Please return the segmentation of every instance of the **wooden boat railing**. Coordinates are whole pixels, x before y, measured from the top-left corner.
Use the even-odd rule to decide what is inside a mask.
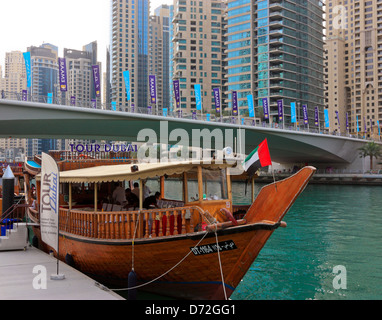
[[[171,208],[136,211],[106,212],[88,212],[81,210],[72,210],[61,208],[59,215],[60,219],[59,223],[60,227],[60,231],[78,236],[96,239],[113,240],[121,240],[153,238],[167,236],[174,236],[194,232],[195,222],[194,217],[203,217],[204,211],[199,207],[195,206],[193,207]]]

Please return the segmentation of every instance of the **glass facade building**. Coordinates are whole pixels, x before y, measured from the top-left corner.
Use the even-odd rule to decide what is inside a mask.
[[[129,70],[131,77],[131,103],[136,107],[143,108],[147,108],[148,82],[148,49],[149,41],[148,37],[149,27],[149,0],[111,0],[111,22],[112,26],[111,43],[111,100],[119,106],[125,107],[128,104],[124,79],[123,72]]]
[[[170,76],[169,72],[170,60],[170,54],[169,50],[170,42],[170,8],[166,5],[162,5],[154,10],[154,16],[150,16],[149,49],[149,75],[156,75],[157,99],[155,107],[160,111],[164,108],[169,108],[170,104]],[[148,105],[152,104],[150,95],[148,98]]]
[[[227,31],[226,35],[227,43],[227,85],[228,105],[232,108],[232,91],[237,91],[239,108],[244,115],[248,109],[247,95],[253,94],[255,102],[257,121],[262,121],[262,104],[263,98],[268,98],[270,109],[270,122],[278,122],[278,112],[277,101],[282,100],[284,107],[285,123],[291,122],[290,103],[295,102],[297,106],[297,118],[302,120],[302,105],[308,105],[310,123],[314,124],[314,113],[317,106],[320,111],[320,119],[323,124],[324,94],[323,8],[320,0],[297,0],[293,1],[265,0],[258,1],[250,0],[236,0],[227,2]]]
[[[174,17],[174,6],[170,4],[169,9],[169,25],[170,23],[169,32],[169,83],[169,109],[170,113],[172,113],[174,108],[174,97],[173,84],[172,80],[174,71],[174,60],[173,62],[174,54],[174,44],[172,41],[174,35],[174,31],[172,27],[172,21]]]
[[[28,50],[31,54],[32,74],[32,85],[30,89],[30,93],[34,96],[39,96],[39,102],[43,102],[46,103],[48,93],[53,93],[53,98],[58,97],[58,52],[58,48],[50,44],[44,44],[39,47],[29,47]]]
[[[35,101],[46,103],[48,94],[52,92],[53,100],[58,98],[59,86],[58,69],[58,49],[56,46],[49,44],[43,44],[39,47],[32,46],[27,49],[31,53],[32,75],[32,85],[30,89],[30,94],[34,96]],[[27,156],[32,157],[37,154],[46,153],[50,150],[56,150],[58,145],[56,139],[27,139]]]
[[[137,70],[138,72],[138,92],[137,99],[138,107],[143,108],[147,106],[148,82],[148,46],[149,41],[148,37],[149,27],[149,0],[136,0],[136,5],[138,9],[136,20],[137,25],[138,29],[138,64],[139,66]],[[131,0],[132,6],[134,6],[134,0]],[[132,18],[134,22],[134,14]]]

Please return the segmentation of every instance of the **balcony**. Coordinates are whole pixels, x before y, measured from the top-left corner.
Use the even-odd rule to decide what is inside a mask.
[[[270,12],[269,15],[270,19],[272,17],[278,17],[278,16],[282,17],[283,15],[282,11],[272,11],[274,12]]]
[[[281,37],[278,38],[270,39],[269,43],[282,43],[283,42],[283,38]]]
[[[271,35],[279,34],[283,34],[283,29],[277,29],[275,30],[270,30],[269,33]]]
[[[283,67],[283,64],[282,63],[280,64],[270,66],[270,69],[273,70],[281,69],[282,71]]]
[[[277,96],[282,97],[283,95],[283,90],[271,90],[270,95],[270,96],[275,97],[279,97]]]
[[[278,73],[270,73],[269,79],[271,80],[274,79],[284,78],[284,73],[280,72]]]
[[[274,55],[276,56],[272,56],[268,59],[271,61],[279,61],[277,60],[283,61],[284,56],[282,55]]]
[[[172,21],[172,23],[178,23],[180,19],[181,20],[182,19],[182,15],[181,13],[177,13],[174,17]]]
[[[269,48],[269,52],[272,53],[283,52],[284,50],[283,46],[279,46],[275,45],[277,46],[272,46]]]

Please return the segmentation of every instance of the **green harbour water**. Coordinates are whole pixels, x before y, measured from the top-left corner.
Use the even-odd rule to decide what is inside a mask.
[[[377,300],[382,299],[382,186],[347,186],[325,185],[308,185],[284,218],[288,225],[286,229],[279,228],[273,234],[244,278],[231,297],[232,300],[305,300],[309,299],[326,300]],[[239,204],[247,202],[244,192],[244,184],[234,183],[233,189],[235,202]],[[341,265],[347,273],[333,273],[333,268]],[[346,285],[346,289],[334,289],[333,281],[337,284]],[[260,190],[261,185],[256,185],[256,193]],[[344,282],[339,282],[337,276],[341,276]]]
[[[276,229],[231,297],[232,300],[382,300],[382,186],[311,185],[310,183],[299,197],[283,219],[288,227]],[[232,182],[234,204],[250,204],[250,185],[247,186],[247,194],[245,194],[245,183]],[[333,273],[335,266],[343,266],[346,271],[346,289],[335,289],[333,285],[336,276],[345,274]],[[168,298],[141,293],[139,299],[148,300],[163,300]],[[179,194],[179,186],[174,184],[168,194]],[[265,184],[255,184],[256,195]],[[128,292],[117,292],[126,298]]]

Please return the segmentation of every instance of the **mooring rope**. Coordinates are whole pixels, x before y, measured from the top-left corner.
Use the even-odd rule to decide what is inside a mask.
[[[136,221],[134,233],[133,237],[132,246],[132,271],[134,271],[134,256],[135,242],[136,234],[139,224],[139,219],[140,221],[139,217],[141,213],[140,209],[137,216],[137,221]]]
[[[216,226],[215,233],[216,242],[217,248],[218,257],[220,270],[222,282],[223,288],[225,299],[226,300],[228,300],[227,297],[225,286],[224,276],[223,273],[221,261],[220,254],[220,250],[218,242],[217,229],[217,225],[214,226]]]
[[[150,284],[158,280],[166,275],[180,265],[192,252],[192,250],[190,250],[190,252],[175,265],[167,271],[161,275],[154,279],[146,283],[133,287],[129,288],[115,289],[111,289],[109,290],[116,291],[121,291],[132,290],[140,288]],[[207,231],[204,236],[202,238],[194,247],[197,247],[205,238],[209,233]]]

